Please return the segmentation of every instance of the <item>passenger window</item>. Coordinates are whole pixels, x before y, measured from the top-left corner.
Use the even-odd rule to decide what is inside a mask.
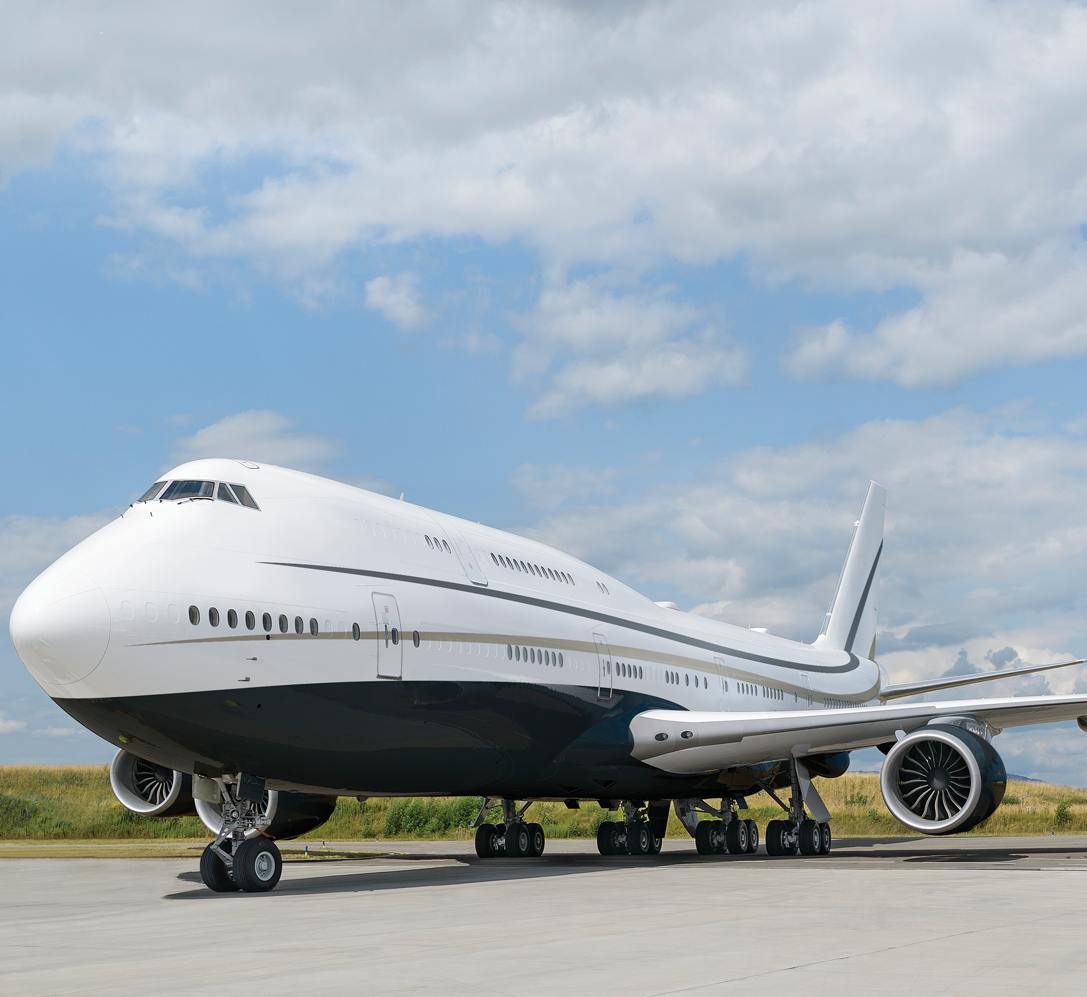
[[[318,622],[315,618],[311,618],[309,622],[309,627],[311,635],[315,637],[318,635],[319,631]],[[397,643],[396,634],[394,630],[394,643]]]
[[[270,632],[272,628],[272,616],[268,613],[264,613],[262,617],[262,625],[265,632]]]
[[[530,657],[530,663],[535,663],[536,659],[535,652],[534,648],[529,651]]]
[[[214,491],[214,482],[208,481],[173,481],[160,497],[164,500],[178,500],[190,498],[212,498]]]
[[[507,652],[509,660],[513,660],[514,654],[512,645],[507,645]]]
[[[251,631],[255,628],[255,614],[251,611],[246,611],[245,616],[245,620],[246,628]]]
[[[417,631],[413,631],[413,645],[417,648],[419,647],[421,642],[420,633]]]
[[[498,560],[493,552],[490,555],[494,564],[498,566]]]
[[[217,494],[217,498],[234,504],[238,504],[238,501],[227,484],[222,482],[218,484]]]
[[[304,625],[303,620],[300,616],[296,616],[294,622],[294,629],[296,634],[301,635],[304,630]]]
[[[238,627],[238,617],[236,612],[232,609],[228,610],[227,619],[228,625],[232,630]]]
[[[137,501],[140,502],[148,502],[153,500],[163,489],[167,485],[167,481],[159,481],[152,485]]]
[[[433,548],[433,544],[429,535],[425,535],[424,538],[429,548]]]
[[[211,607],[208,612],[208,618],[209,622],[212,627],[217,627],[219,623],[219,614],[217,608]]]
[[[521,661],[520,647],[514,647],[515,661]]]
[[[281,614],[279,617],[279,628],[280,632],[284,634],[288,632],[288,620],[287,616]]]
[[[352,629],[352,635],[354,640],[358,641],[361,637],[361,633],[360,626],[356,623],[354,623]]]
[[[451,551],[448,543],[443,539],[441,542],[443,548],[446,553],[451,553]]]
[[[232,483],[231,488],[239,500],[242,505],[259,511],[259,507],[245,486]]]
[[[563,656],[561,652],[558,655],[559,667],[562,668],[563,666]]]
[[[399,645],[400,635],[398,628],[393,628],[391,631],[391,638],[393,645]],[[316,627],[316,620],[311,620],[311,630],[315,637],[317,632]]]
[[[200,621],[200,610],[194,605],[190,605],[188,612],[191,625],[198,625]]]

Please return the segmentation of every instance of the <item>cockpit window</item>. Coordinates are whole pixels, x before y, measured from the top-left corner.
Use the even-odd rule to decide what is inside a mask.
[[[195,498],[213,498],[216,483],[210,481],[173,481],[161,496],[161,500],[177,500]]]
[[[230,488],[227,484],[222,482],[218,484],[217,499],[237,504],[238,502]]]
[[[236,484],[231,483],[231,487],[242,505],[259,511],[259,507],[244,485]]]
[[[148,502],[153,500],[166,485],[167,481],[159,481],[152,485],[137,501],[142,502]]]

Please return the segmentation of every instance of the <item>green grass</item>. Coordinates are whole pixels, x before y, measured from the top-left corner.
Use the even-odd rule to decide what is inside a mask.
[[[205,839],[211,836],[196,817],[157,819],[134,815],[119,804],[110,790],[107,766],[66,767],[0,766],[0,840],[90,839]],[[482,801],[476,798],[373,799],[362,802],[342,797],[330,821],[304,838],[312,840],[356,841],[472,838],[470,826]],[[1087,791],[1052,784],[1011,781],[1003,804],[985,824],[968,833],[977,835],[1087,834]],[[818,788],[832,814],[835,837],[881,837],[913,834],[890,815],[879,792],[876,774],[848,774],[837,780],[816,780]],[[560,803],[536,803],[526,817],[541,824],[549,838],[593,838],[601,821],[619,818],[591,802],[571,811]],[[761,828],[782,813],[763,793],[747,798],[750,808],[741,815],[755,819]],[[667,836],[685,838],[686,833],[672,812]]]

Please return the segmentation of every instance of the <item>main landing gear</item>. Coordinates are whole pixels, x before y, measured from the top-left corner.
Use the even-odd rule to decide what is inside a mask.
[[[475,849],[478,857],[483,858],[509,857],[514,858],[528,858],[542,856],[545,846],[545,837],[541,824],[524,822],[523,817],[532,801],[527,802],[521,810],[517,810],[515,800],[502,799],[503,822],[498,824],[478,823],[485,818],[494,801],[487,798],[476,821]]]
[[[766,853],[771,856],[780,856],[801,854],[807,856],[829,855],[832,844],[832,836],[829,820],[818,821],[809,817],[805,810],[802,778],[807,784],[808,796],[813,808],[825,812],[825,807],[807,776],[807,772],[802,763],[794,760],[791,767],[792,781],[792,795],[789,808],[777,801],[788,813],[788,819],[769,821],[766,830]]]
[[[597,836],[598,851],[603,855],[656,855],[661,852],[667,817],[667,804],[662,806],[646,805],[642,801],[624,800],[622,806],[624,817],[622,822],[606,821],[599,826]]]
[[[256,791],[240,776],[232,780],[225,778],[220,782],[223,821],[216,839],[203,850],[200,862],[201,879],[208,888],[215,892],[266,892],[276,888],[282,873],[282,857],[274,841],[263,833],[268,821],[260,807],[263,785]],[[242,792],[257,796],[257,800],[242,798]]]

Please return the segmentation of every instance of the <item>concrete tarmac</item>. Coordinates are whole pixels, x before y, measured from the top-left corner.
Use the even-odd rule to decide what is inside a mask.
[[[738,994],[770,989],[814,995],[993,994],[1078,993],[1087,967],[1087,837],[843,840],[827,858],[699,857],[687,841],[669,841],[660,858],[600,857],[591,842],[551,842],[543,859],[479,861],[467,843],[390,844],[399,854],[370,860],[289,862],[278,890],[265,895],[213,894],[202,886],[190,859],[0,859],[0,994],[13,995],[106,994],[176,995],[243,992],[265,995],[333,994],[551,997],[563,993],[634,996]]]

